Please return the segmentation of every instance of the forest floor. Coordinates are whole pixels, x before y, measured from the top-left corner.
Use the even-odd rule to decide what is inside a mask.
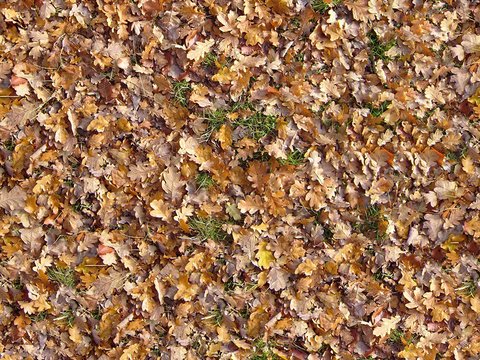
[[[298,359],[302,360],[337,359],[477,359],[480,352],[479,240],[480,236],[480,5],[478,1],[284,0],[185,0],[13,0],[0,2],[0,359]]]

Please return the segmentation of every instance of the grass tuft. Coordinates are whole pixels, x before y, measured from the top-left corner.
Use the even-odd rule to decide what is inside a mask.
[[[218,56],[214,53],[207,53],[204,59],[201,64],[201,66],[205,69],[209,67],[216,67],[216,65],[218,61]]]
[[[381,103],[378,108],[374,107],[372,104],[368,104],[364,107],[369,109],[372,116],[373,118],[378,117],[386,111],[391,103],[391,101],[385,101]]]
[[[402,344],[402,338],[404,337],[404,333],[403,331],[399,329],[396,329],[392,331],[388,340],[386,341],[391,345],[398,344]]]
[[[295,166],[297,166],[305,162],[304,154],[297,149],[291,151],[286,154],[287,158],[285,159],[278,159],[279,164],[283,165],[287,164]]]
[[[233,129],[240,127],[244,128],[249,136],[257,140],[269,134],[274,134],[276,127],[276,121],[277,117],[272,115],[266,115],[261,112],[255,110],[252,103],[247,103],[243,104],[235,104],[231,110],[219,109],[206,113],[203,118],[207,124],[207,128],[201,137],[204,141],[208,141],[213,133],[221,128],[222,125],[229,121]],[[227,115],[235,112],[238,110],[248,110],[247,109],[255,112],[253,114],[245,118],[241,118],[229,119]]]
[[[70,287],[74,288],[76,286],[74,274],[74,270],[73,269],[63,268],[65,269],[59,268],[50,268],[47,272],[47,276],[51,281],[55,281],[61,285]]]
[[[216,308],[208,312],[210,313],[209,314],[201,319],[206,321],[206,322],[215,326],[219,326],[222,324],[223,316],[223,315],[219,307]]]
[[[322,14],[326,14],[331,8],[334,8],[340,4],[342,0],[332,0],[328,1],[318,0],[312,0],[312,9]]]
[[[477,287],[473,278],[464,281],[461,286],[455,289],[455,290],[459,292],[459,294],[468,297],[474,297],[477,289]]]
[[[216,185],[215,181],[213,179],[207,172],[201,171],[196,176],[195,181],[196,185],[200,188],[204,188],[208,190]]]
[[[222,242],[226,239],[228,235],[222,228],[223,222],[213,219],[209,218],[193,217],[188,223],[191,230],[195,232],[200,240],[205,240],[210,239],[218,242]]]
[[[175,102],[176,102],[184,107],[188,107],[188,96],[192,90],[192,89],[191,85],[185,80],[181,80],[183,81],[172,82],[173,89],[171,93]]]
[[[368,32],[367,37],[370,41],[370,51],[369,56],[372,63],[376,60],[380,59],[386,62],[392,60],[385,53],[397,44],[395,39],[393,39],[384,44],[381,42],[376,32],[372,28],[372,30]]]
[[[66,325],[70,327],[72,327],[74,323],[75,319],[75,315],[72,309],[70,308],[66,310],[61,312],[61,316],[57,318],[53,319],[56,321],[59,321],[60,324]]]
[[[374,233],[377,240],[384,239],[386,235],[382,226],[386,218],[382,213],[380,207],[374,205],[369,207],[365,211],[365,217],[362,222],[354,224],[353,227],[354,229],[358,229],[365,234]]]

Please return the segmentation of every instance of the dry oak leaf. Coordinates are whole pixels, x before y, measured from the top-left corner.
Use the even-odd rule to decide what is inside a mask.
[[[464,192],[464,188],[459,188],[457,183],[453,181],[449,181],[444,179],[439,179],[436,183],[434,190],[440,200],[441,199],[453,200],[457,198],[462,196]]]
[[[303,274],[308,276],[312,275],[313,271],[317,268],[317,264],[313,263],[311,259],[306,259],[305,262],[301,263],[297,268],[296,267],[295,274]]]
[[[211,49],[215,43],[215,39],[210,39],[203,42],[197,42],[194,49],[189,51],[187,55],[187,58],[191,60],[197,61],[203,58]]]
[[[6,210],[14,211],[18,211],[24,208],[26,203],[26,199],[27,197],[25,192],[19,187],[15,186],[12,190],[8,191],[5,187],[0,190],[0,207]]]
[[[360,21],[364,22],[368,22],[369,20],[373,20],[375,19],[375,15],[371,13],[371,11],[369,8],[368,4],[368,0],[362,0],[358,1],[347,1],[344,3],[347,8],[352,12],[354,19]]]
[[[169,193],[174,201],[179,199],[182,195],[180,189],[184,186],[185,182],[180,180],[181,178],[181,174],[174,167],[170,167],[162,173],[163,177],[162,186],[163,189],[168,195]]]
[[[398,315],[391,318],[385,318],[381,320],[381,324],[374,329],[373,332],[374,335],[379,337],[383,337],[388,336],[391,332],[391,331],[395,329],[397,324],[401,319],[402,318]]]
[[[180,275],[178,280],[178,284],[176,285],[178,289],[174,297],[174,300],[183,299],[181,300],[189,301],[193,299],[193,298],[197,293],[199,288],[198,285],[194,284],[190,284],[188,279],[188,275]]]
[[[476,216],[469,221],[466,221],[464,224],[463,229],[468,235],[472,235],[476,238],[480,237],[480,217]]]
[[[222,149],[226,150],[232,143],[231,132],[232,134],[230,127],[225,124],[223,124],[216,134],[216,137],[219,141],[222,148]]]
[[[287,287],[289,274],[284,270],[280,267],[275,264],[274,263],[269,273],[267,278],[270,285],[269,288],[278,291]]]
[[[160,218],[165,221],[168,221],[171,217],[172,211],[173,210],[169,208],[167,203],[160,199],[161,200],[153,200],[150,204],[153,210],[150,211],[150,215],[154,217]]]

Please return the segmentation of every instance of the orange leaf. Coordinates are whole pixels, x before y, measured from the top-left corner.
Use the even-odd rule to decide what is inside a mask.
[[[110,253],[114,251],[114,249],[108,246],[102,245],[104,244],[99,244],[97,251],[99,255],[104,255],[108,253]]]
[[[391,153],[384,148],[382,146],[382,148],[386,153],[389,157],[389,160],[388,158],[387,162],[389,165],[393,165],[394,158],[395,158],[394,154]]]
[[[12,75],[10,82],[11,86],[15,86],[26,83],[28,81],[25,78],[19,77],[15,75]]]

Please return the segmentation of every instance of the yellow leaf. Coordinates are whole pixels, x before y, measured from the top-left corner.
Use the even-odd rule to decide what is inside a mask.
[[[462,242],[466,240],[467,238],[465,235],[461,234],[455,235],[451,234],[446,242],[444,242],[441,246],[444,250],[453,251],[454,251],[460,247]]]
[[[97,118],[90,122],[90,123],[87,128],[87,131],[90,131],[94,130],[98,132],[103,132],[107,126],[108,126],[109,122],[106,118],[100,115]]]
[[[312,275],[313,272],[317,267],[318,266],[309,259],[306,259],[306,261],[300,264],[299,265],[296,269],[295,272],[295,274],[303,274],[308,276]]]
[[[268,271],[262,271],[258,276],[257,288],[258,287],[262,287],[267,281],[268,275]]]
[[[256,231],[260,233],[260,234],[265,231],[268,230],[268,224],[264,223],[263,223],[259,225],[252,225],[251,228]]]
[[[217,133],[216,137],[220,142],[222,149],[226,150],[225,149],[232,144],[231,134],[231,130],[230,127],[225,124],[224,123]]]
[[[192,284],[189,283],[187,275],[181,275],[178,280],[178,282],[177,286],[178,290],[174,297],[174,300],[183,299],[181,300],[190,301],[196,294],[198,289],[198,285]]]
[[[470,301],[472,309],[473,310],[478,314],[480,314],[480,299],[478,295],[477,295],[474,297],[470,298]]]
[[[134,128],[127,119],[123,118],[122,118],[117,121],[117,125],[120,130],[123,131],[127,132],[133,130]]]
[[[272,261],[274,261],[274,257],[271,251],[267,250],[266,249],[267,242],[261,242],[259,245],[259,250],[256,256],[258,260],[258,264],[261,268],[265,269],[269,268]]]
[[[338,273],[337,269],[337,265],[335,263],[331,262],[327,262],[324,266],[325,269],[328,274],[333,275],[337,275]]]
[[[69,332],[70,338],[74,343],[79,344],[80,344],[82,340],[82,336],[80,330],[76,324],[73,327],[69,328]]]
[[[220,340],[224,343],[226,343],[230,341],[230,335],[227,326],[224,324],[223,324],[219,327],[217,327],[217,332]]]
[[[401,319],[401,318],[398,314],[397,316],[390,318],[386,318],[382,319],[380,326],[378,326],[373,330],[373,334],[376,336],[380,337],[384,337],[389,335],[391,331],[395,329],[397,324]]]

